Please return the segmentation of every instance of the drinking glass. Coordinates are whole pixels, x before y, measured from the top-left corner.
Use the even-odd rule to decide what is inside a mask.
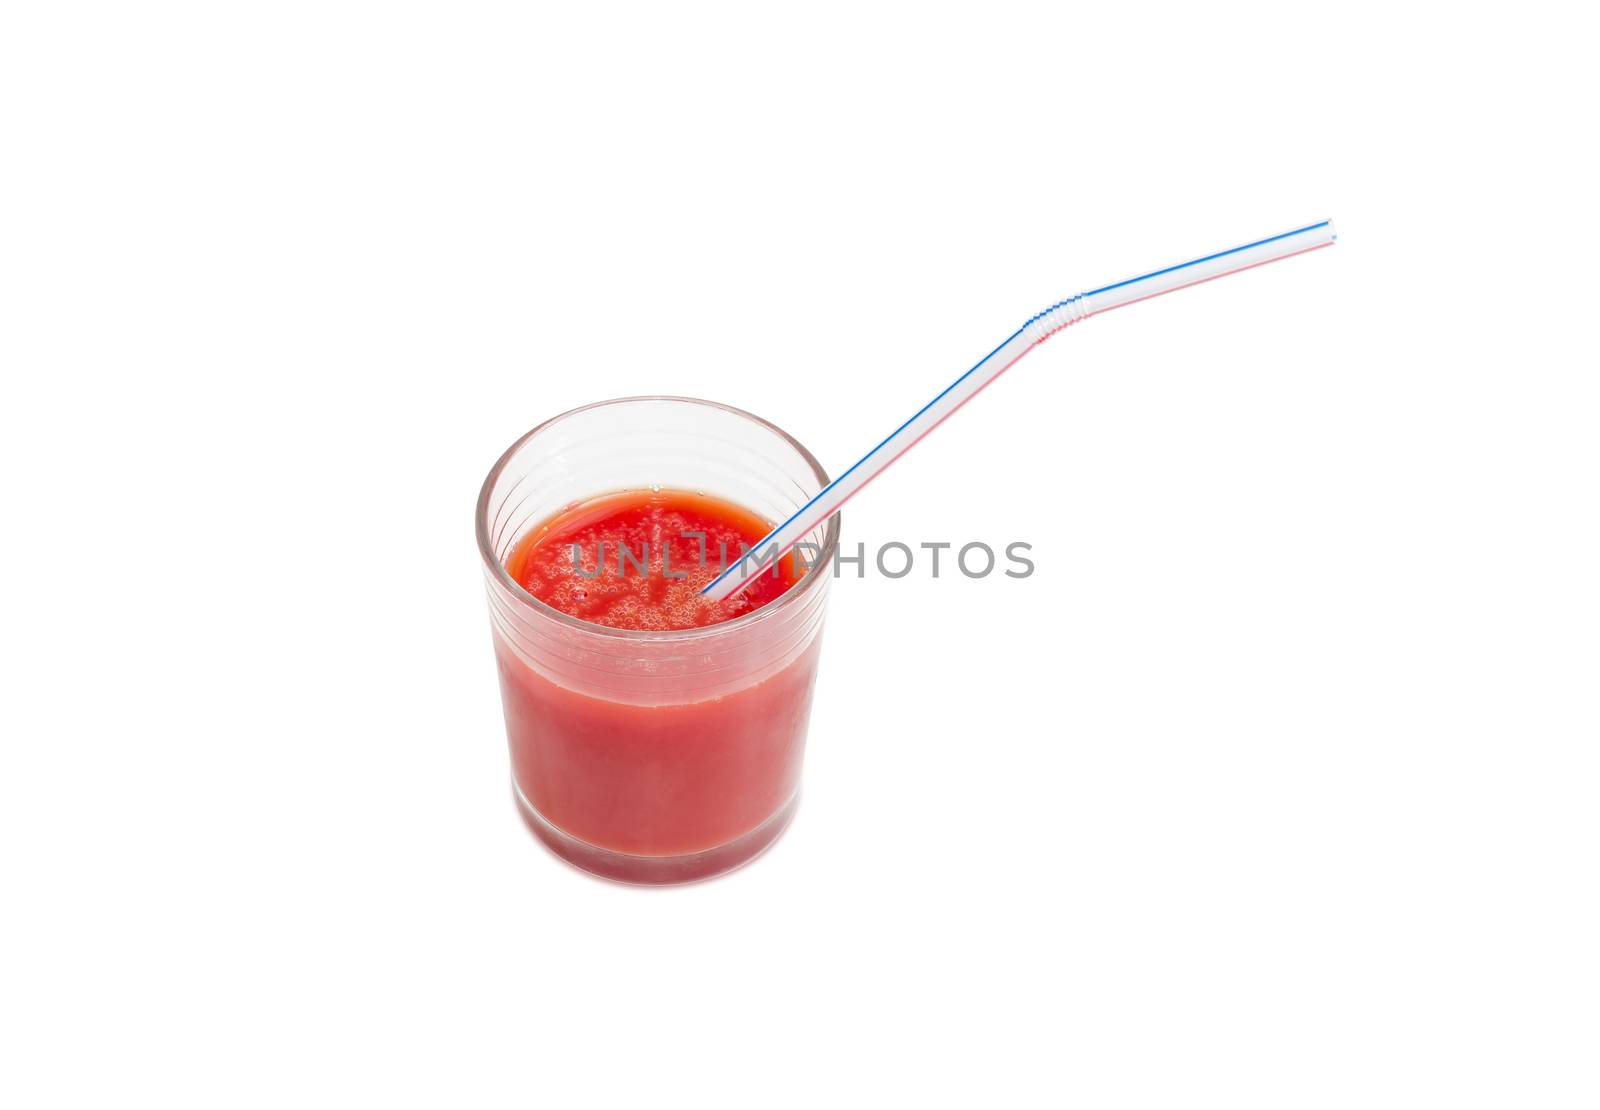
[[[777,839],[794,815],[830,577],[841,522],[837,513],[803,540],[807,572],[786,592],[759,609],[724,623],[675,631],[625,630],[590,623],[556,610],[530,595],[507,574],[504,562],[522,534],[569,506],[599,494],[656,487],[698,491],[736,503],[775,523],[784,521],[829,483],[811,452],[777,426],[733,407],[685,397],[639,397],[601,402],[558,415],[514,442],[490,471],[477,502],[476,533],[483,561],[517,805],[535,834],[559,856],[592,873],[629,882],[670,883],[709,877],[745,863]]]

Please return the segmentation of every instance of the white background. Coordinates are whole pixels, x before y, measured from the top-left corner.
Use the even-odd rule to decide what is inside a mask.
[[[319,1106],[1593,1106],[1599,1098],[1597,497],[1592,42],[1548,5],[1052,5],[728,7],[328,3],[14,4],[0,22],[0,462],[5,491],[0,1100],[8,1105]],[[687,889],[643,891],[591,880],[544,853],[514,814],[471,515],[479,481],[509,441],[554,413],[601,397],[664,391],[720,399],[778,421],[837,472],[1039,308],[1084,288],[1329,216],[1339,246],[1098,318],[1050,341],[849,506],[847,541],[1031,541],[1034,578],[842,580],[833,594],[800,815],[784,840],[745,872]]]

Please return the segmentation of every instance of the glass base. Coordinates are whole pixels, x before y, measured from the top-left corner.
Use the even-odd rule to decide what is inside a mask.
[[[699,852],[674,856],[649,856],[628,854],[598,847],[567,834],[542,817],[513,782],[514,794],[524,821],[543,844],[556,855],[576,867],[602,877],[626,883],[658,885],[690,882],[726,873],[754,859],[779,838],[792,819],[798,804],[798,791],[760,826],[725,844]]]

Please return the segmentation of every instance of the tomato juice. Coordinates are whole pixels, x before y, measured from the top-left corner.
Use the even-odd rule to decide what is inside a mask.
[[[561,626],[518,648],[517,637],[497,631],[496,646],[515,785],[531,828],[557,853],[592,871],[629,881],[680,881],[726,870],[760,851],[784,829],[795,802],[819,647],[820,603],[786,629],[776,621],[756,624],[807,576],[792,555],[726,602],[706,602],[698,593],[723,567],[771,531],[771,522],[730,500],[691,491],[655,488],[605,494],[578,501],[526,529],[504,557],[505,572],[527,595],[582,625],[548,616]],[[562,636],[582,640],[573,650]]]

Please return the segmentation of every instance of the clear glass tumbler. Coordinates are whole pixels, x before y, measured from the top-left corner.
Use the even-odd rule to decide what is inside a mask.
[[[811,453],[778,427],[736,408],[688,398],[644,397],[601,402],[557,416],[516,441],[489,472],[478,501],[475,526],[485,572],[517,803],[534,833],[559,856],[597,875],[640,883],[682,882],[718,874],[746,862],[778,838],[794,814],[832,563],[841,523],[837,513],[805,539],[809,571],[784,594],[761,608],[726,623],[678,631],[623,631],[578,620],[535,599],[510,577],[503,563],[522,533],[577,501],[608,492],[657,487],[698,491],[732,501],[774,522],[786,520],[830,480]]]

